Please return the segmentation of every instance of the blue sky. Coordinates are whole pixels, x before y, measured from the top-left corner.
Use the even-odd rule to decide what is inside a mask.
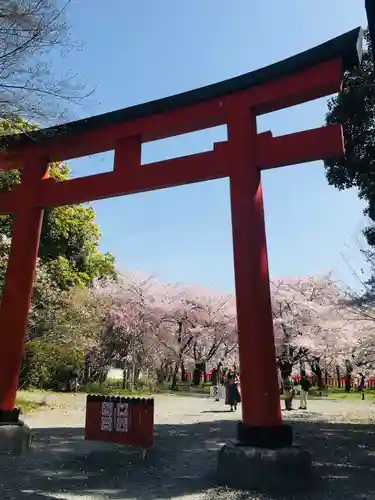
[[[309,48],[360,25],[365,25],[364,2],[347,0],[137,0],[72,0],[69,15],[73,36],[84,43],[82,51],[71,53],[56,65],[56,70],[72,69],[89,88],[96,88],[95,94],[82,109],[77,109],[77,118],[101,113],[177,93],[229,78],[269,64]],[[103,234],[101,249],[113,252],[119,266],[157,274],[162,280],[194,283],[227,291],[234,290],[232,249],[228,181],[222,180],[96,202],[97,221]],[[265,172],[263,180],[270,271],[272,276],[310,275],[334,270],[339,278],[353,284],[351,273],[341,254],[357,269],[361,264],[355,241],[364,223],[362,212],[363,204],[357,199],[356,192],[339,192],[327,184],[322,163],[311,163]],[[270,129],[277,135],[324,124],[325,99],[261,117],[258,130]],[[221,128],[147,145],[143,149],[143,161],[148,162],[208,149],[214,141],[225,139],[225,131]],[[113,154],[104,154],[70,162],[75,177],[111,170]]]

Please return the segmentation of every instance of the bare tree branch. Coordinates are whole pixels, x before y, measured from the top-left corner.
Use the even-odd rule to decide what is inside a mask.
[[[0,0],[0,118],[14,121],[20,117],[29,120],[38,122],[44,125],[55,124],[63,119],[66,115],[72,104],[81,105],[92,92],[85,90],[84,86],[78,83],[77,75],[55,75],[52,71],[56,58],[65,56],[68,51],[81,47],[72,40],[66,15],[70,0]]]

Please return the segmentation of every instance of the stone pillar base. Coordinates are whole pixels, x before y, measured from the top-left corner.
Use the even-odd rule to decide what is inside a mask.
[[[247,425],[240,421],[237,428],[237,436],[238,444],[258,448],[272,449],[285,448],[292,446],[293,442],[293,431],[291,426],[283,423],[278,425],[270,426],[259,426]]]
[[[225,445],[220,449],[218,457],[217,471],[219,484],[230,488],[261,491],[274,491],[278,492],[309,487],[312,474],[311,459],[310,453],[296,446],[276,449],[257,448],[249,446],[245,446],[232,442]]]
[[[31,435],[29,427],[21,421],[16,422],[18,423],[8,423],[0,422],[0,454],[7,454],[16,456],[21,455],[29,451],[31,442]]]

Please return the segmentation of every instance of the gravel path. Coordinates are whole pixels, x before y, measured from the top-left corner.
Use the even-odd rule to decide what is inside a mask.
[[[0,498],[6,500],[42,500],[51,499],[74,500],[143,500],[166,499],[197,500],[276,500],[276,497],[215,488],[215,470],[217,449],[234,436],[239,413],[228,413],[223,405],[204,397],[162,395],[156,397],[155,424],[156,443],[147,463],[143,462],[139,450],[83,441],[85,396],[78,395],[50,395],[44,396],[51,409],[43,409],[24,418],[33,430],[33,450],[28,456],[20,458],[0,457]],[[307,447],[313,454],[317,479],[315,489],[305,497],[298,495],[299,499],[319,500],[330,499],[351,500],[375,498],[375,440],[372,423],[375,419],[375,404],[367,401],[314,400],[309,402],[309,411],[284,412],[284,419],[293,420],[296,441]]]

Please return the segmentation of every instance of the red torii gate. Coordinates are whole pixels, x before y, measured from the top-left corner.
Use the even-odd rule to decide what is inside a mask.
[[[22,169],[22,182],[11,190],[0,194],[0,214],[13,214],[12,244],[0,311],[0,420],[10,422],[18,418],[18,412],[14,407],[36,262],[44,208],[78,203],[226,177],[230,178],[230,195],[232,218],[236,295],[238,319],[243,420],[239,427],[239,439],[246,444],[267,447],[289,446],[293,440],[290,428],[282,424],[278,383],[276,369],[261,181],[261,170],[317,160],[344,154],[341,125],[332,125],[273,138],[271,131],[257,135],[256,116],[341,91],[343,72],[359,61],[361,32],[358,28],[310,50],[262,69],[222,82],[181,94],[94,117],[27,134],[6,137],[0,140],[0,169]],[[215,144],[212,151],[141,166],[141,145],[146,142],[224,124],[228,127],[228,140]],[[57,181],[48,178],[49,163],[110,151],[115,150],[114,171],[76,179]]]

